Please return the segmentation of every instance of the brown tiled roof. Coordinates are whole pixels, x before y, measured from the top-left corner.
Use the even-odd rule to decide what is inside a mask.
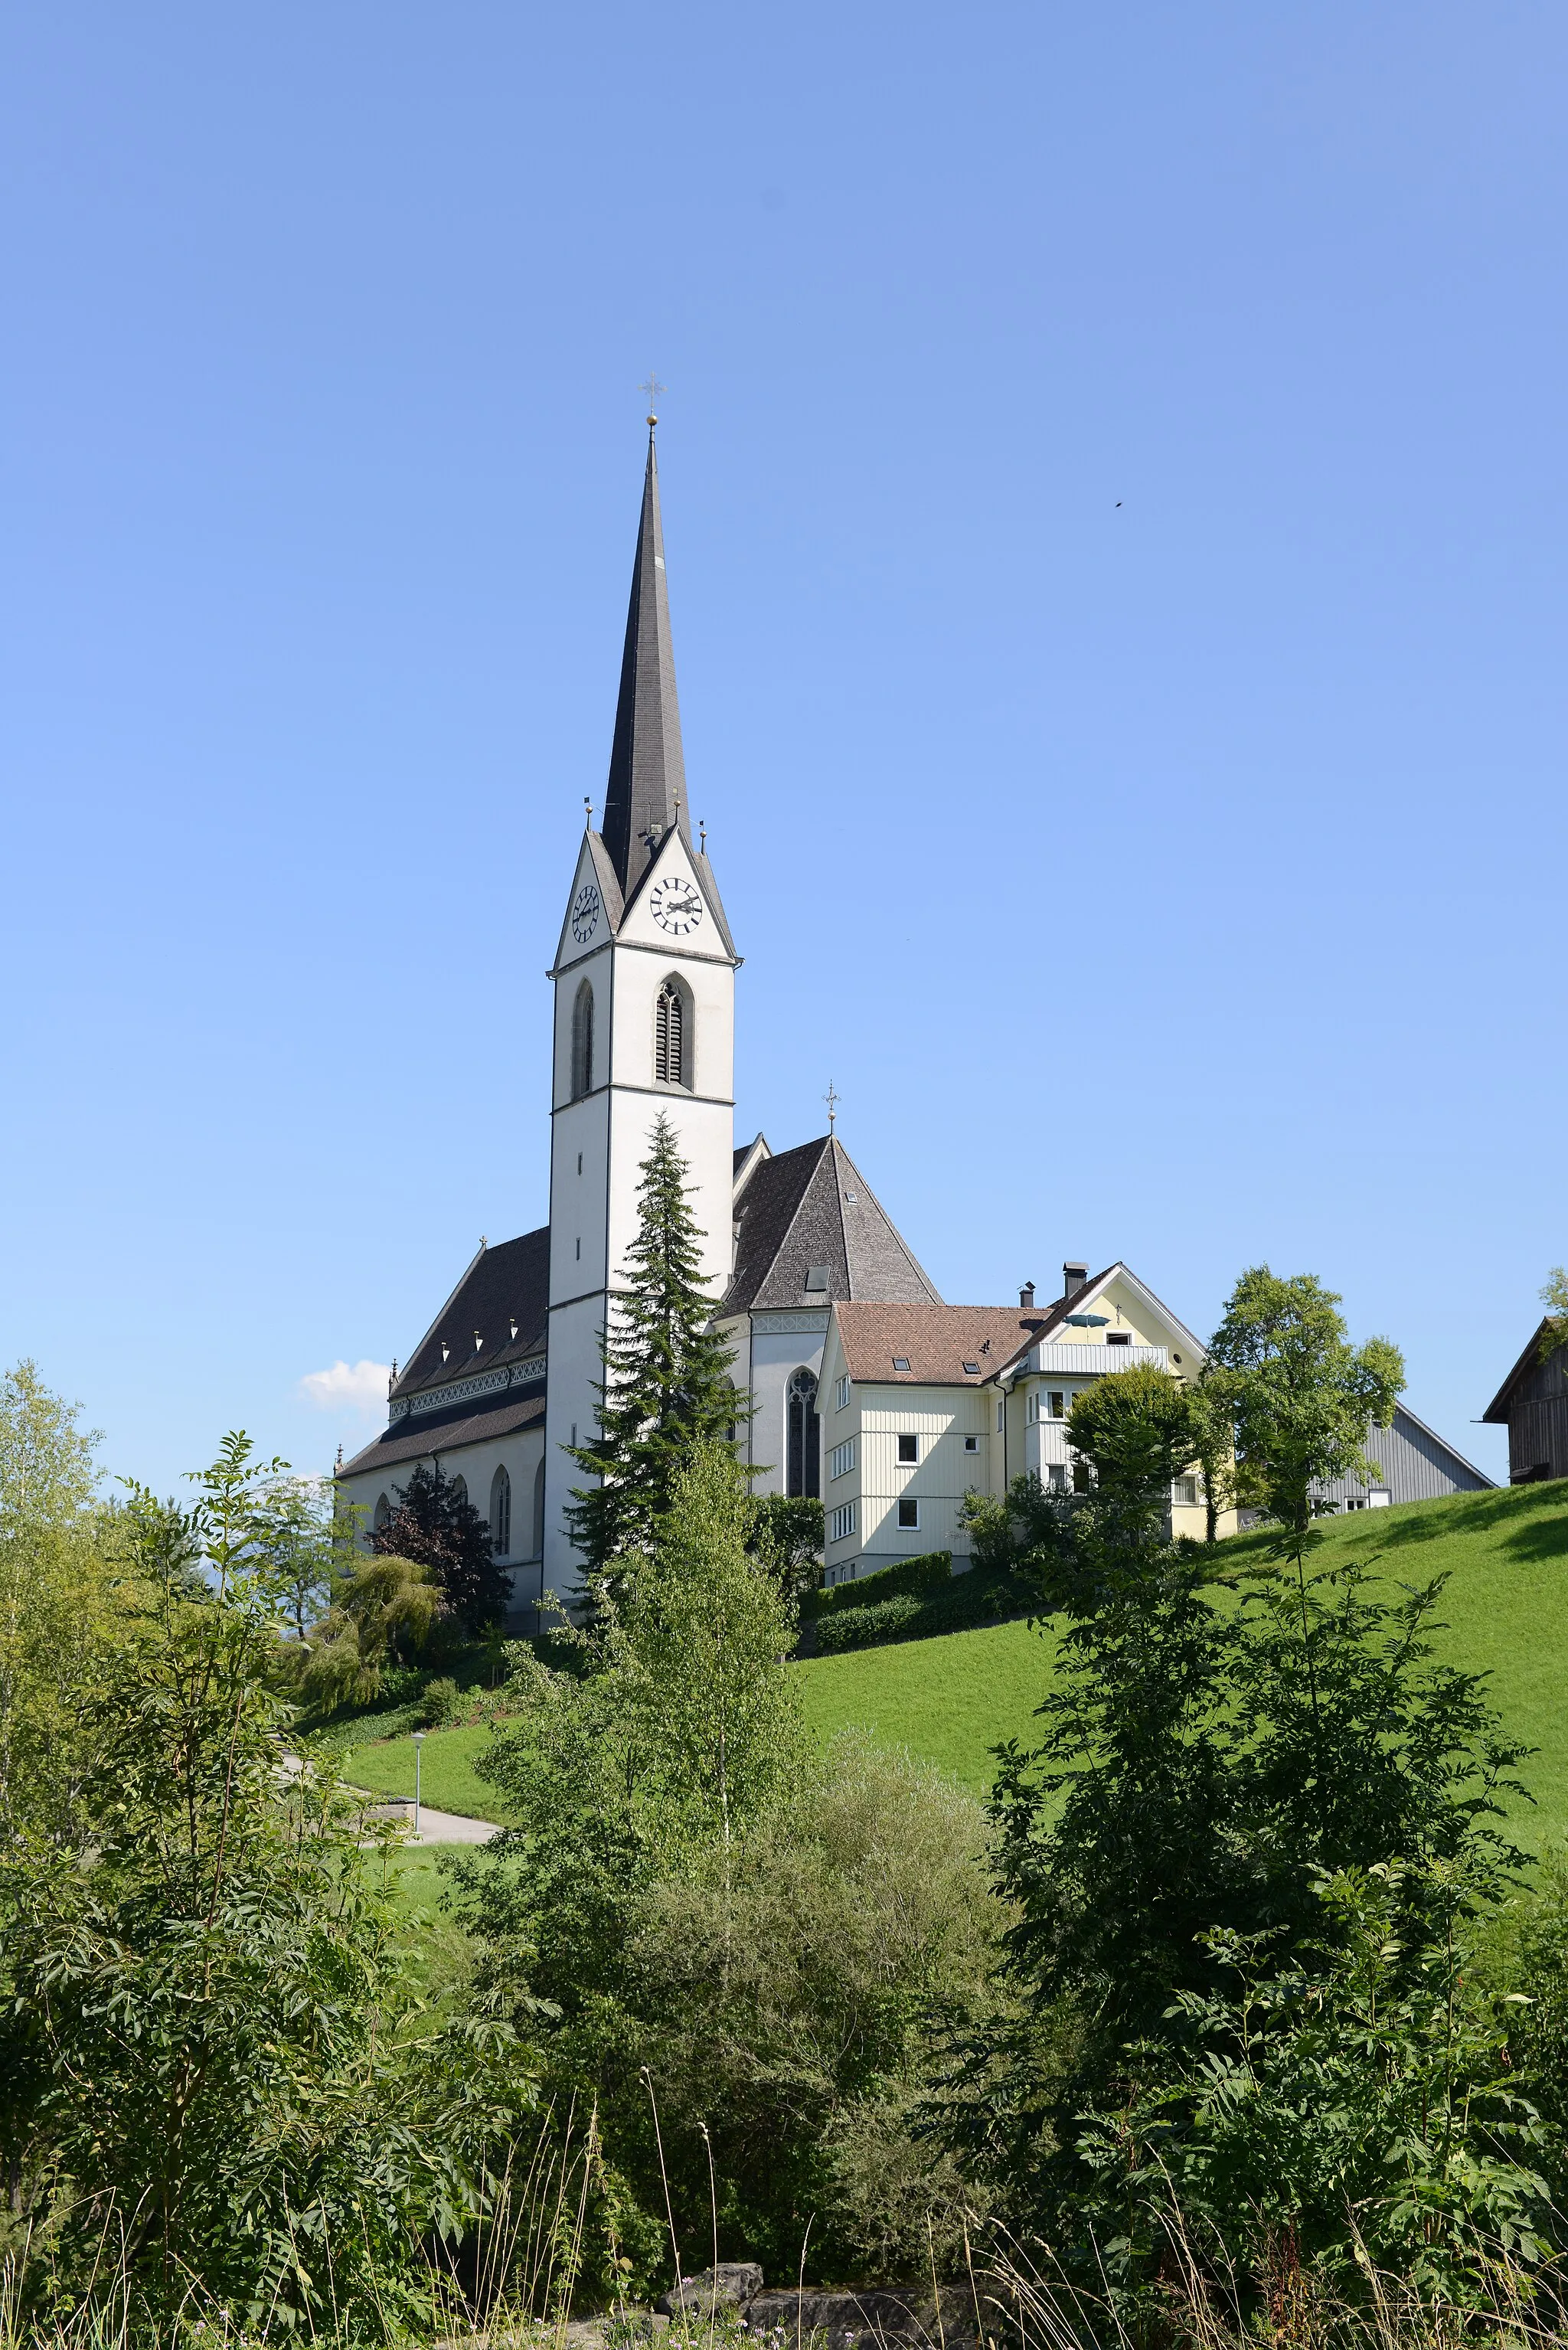
[[[1001,1369],[1021,1347],[1033,1342],[1046,1325],[1046,1315],[1003,1307],[845,1303],[836,1306],[837,1320],[849,1373],[855,1380],[898,1384],[981,1385]],[[896,1360],[910,1364],[907,1373],[894,1368]],[[979,1366],[972,1374],[963,1367],[968,1361]]]
[[[548,1226],[492,1247],[483,1247],[469,1266],[452,1295],[402,1369],[391,1393],[400,1398],[467,1374],[529,1358],[545,1348],[548,1296]],[[512,1318],[517,1322],[517,1339],[511,1338]],[[443,1362],[442,1342],[450,1350]],[[476,1330],[483,1344],[474,1347]]]
[[[736,1268],[721,1312],[726,1315],[753,1308],[826,1305],[836,1298],[940,1303],[934,1287],[836,1137],[827,1136],[771,1157],[754,1168],[737,1201]],[[827,1287],[807,1292],[806,1277],[813,1267],[826,1271]]]
[[[342,1478],[374,1473],[379,1469],[440,1454],[512,1433],[542,1419],[545,1409],[545,1394],[540,1392],[488,1410],[464,1416],[427,1415],[415,1421],[400,1421],[343,1466],[337,1473]]]

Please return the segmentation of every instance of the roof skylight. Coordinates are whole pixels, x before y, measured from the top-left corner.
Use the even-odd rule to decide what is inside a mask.
[[[910,1369],[910,1363],[909,1358],[904,1357],[894,1357],[893,1361],[893,1367],[895,1371],[908,1373]]]

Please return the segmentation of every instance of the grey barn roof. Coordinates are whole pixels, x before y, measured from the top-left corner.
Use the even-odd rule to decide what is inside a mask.
[[[830,1135],[763,1160],[753,1168],[737,1202],[736,1268],[721,1312],[731,1315],[754,1307],[794,1306],[853,1299],[886,1303],[941,1304],[939,1294],[836,1139]],[[812,1269],[826,1269],[827,1287],[807,1291],[806,1281]]]
[[[537,1355],[545,1346],[548,1293],[548,1226],[493,1247],[482,1245],[459,1284],[401,1372],[391,1391],[397,1399],[459,1378],[479,1368],[491,1368]],[[510,1334],[513,1318],[518,1326],[515,1341]],[[442,1360],[443,1341],[450,1351]]]

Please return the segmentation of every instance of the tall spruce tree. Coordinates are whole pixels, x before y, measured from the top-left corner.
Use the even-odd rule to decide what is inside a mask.
[[[589,1442],[569,1448],[574,1460],[597,1482],[575,1490],[566,1517],[572,1539],[586,1559],[595,1602],[615,1596],[652,1544],[657,1523],[670,1510],[677,1480],[702,1445],[732,1442],[737,1424],[750,1418],[752,1406],[731,1382],[732,1350],[711,1324],[714,1303],[701,1276],[699,1244],[702,1238],[689,1208],[685,1167],[667,1117],[661,1114],[653,1125],[650,1152],[641,1166],[639,1226],[601,1343],[604,1378],[597,1384],[600,1427]]]

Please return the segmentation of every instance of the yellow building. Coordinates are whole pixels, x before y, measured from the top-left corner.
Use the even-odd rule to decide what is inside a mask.
[[[1068,1263],[1060,1297],[1041,1307],[1028,1287],[1016,1308],[837,1302],[831,1309],[820,1383],[827,1582],[834,1585],[931,1551],[950,1551],[960,1566],[969,1552],[960,1510],[967,1491],[1000,1496],[1017,1475],[1035,1473],[1046,1486],[1070,1487],[1075,1466],[1064,1426],[1075,1399],[1091,1381],[1138,1364],[1154,1366],[1186,1382],[1196,1379],[1206,1357],[1200,1342],[1124,1263],[1115,1263],[1091,1279],[1085,1264]],[[1173,1532],[1203,1536],[1207,1512],[1198,1478],[1179,1478],[1170,1496]],[[1222,1534],[1235,1530],[1233,1512],[1220,1521]]]

